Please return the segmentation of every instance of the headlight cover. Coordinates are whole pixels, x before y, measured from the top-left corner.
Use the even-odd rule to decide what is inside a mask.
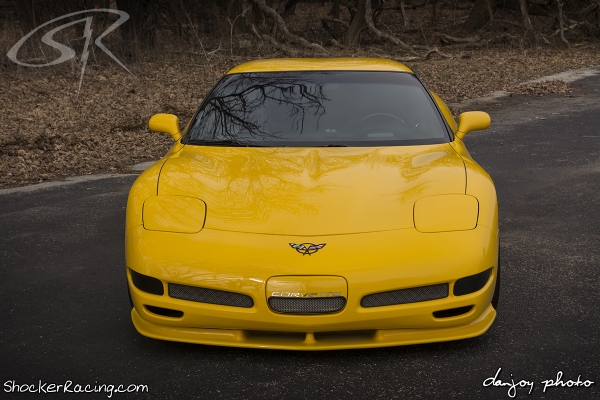
[[[479,206],[478,200],[474,196],[459,194],[446,194],[421,198],[414,204],[414,223],[415,227],[419,232],[428,233],[454,231],[469,230],[474,229],[477,225]]]
[[[167,195],[163,196],[154,196],[149,198],[144,202],[142,215],[143,221],[143,225],[146,230],[171,232],[180,233],[196,233],[202,230],[205,221],[206,211],[206,204],[200,199],[184,196],[176,196]]]

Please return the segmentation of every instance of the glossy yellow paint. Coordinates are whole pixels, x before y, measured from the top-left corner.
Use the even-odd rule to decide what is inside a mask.
[[[496,191],[489,175],[474,160],[464,157],[467,182],[466,194],[473,196],[478,199],[479,205],[479,212],[477,222],[478,226],[485,226],[492,230],[497,236],[498,232],[498,208]]]
[[[164,157],[151,166],[138,177],[130,190],[127,203],[126,216],[126,221],[125,225],[126,233],[132,228],[143,224],[143,204],[149,197],[157,195],[158,187],[158,183],[160,172],[166,160],[185,147],[178,141]]]
[[[468,112],[465,112],[459,115],[458,129],[455,136],[462,140],[467,133],[471,131],[487,129],[491,125],[491,120],[490,115],[486,113],[481,111],[472,111]]]
[[[389,346],[461,339],[481,335],[490,327],[497,313],[490,304],[497,278],[498,258],[498,214],[495,188],[488,174],[472,159],[457,132],[455,142],[434,145],[349,148],[264,148],[187,146],[177,141],[167,155],[137,178],[128,198],[126,225],[126,259],[128,281],[134,306],[131,316],[136,329],[146,336],[167,340],[240,347],[305,350],[321,350]],[[269,293],[282,290],[303,293],[341,291],[348,301],[343,311],[324,315],[291,315],[274,313],[268,306]],[[241,65],[228,72],[353,69],[411,71],[404,65],[387,60],[350,59],[325,61],[321,60],[262,60]],[[447,298],[415,303],[366,308],[359,303],[364,295],[443,283],[450,285]],[[169,297],[168,284],[173,283],[244,294],[253,298],[254,307],[244,308],[194,302]],[[490,269],[494,272],[481,290],[462,296],[453,296],[453,285],[458,279]],[[452,130],[464,132],[485,127],[483,115],[462,117],[459,129],[442,100],[433,95]],[[159,296],[144,292],[133,285],[129,269],[162,281],[166,294]],[[290,247],[290,243],[326,243],[317,253],[305,257]],[[435,318],[433,312],[472,305],[471,311],[453,318]],[[184,312],[179,319],[158,315],[146,309],[146,305]],[[193,232],[204,215],[205,221],[202,230]]]
[[[413,209],[415,201],[422,197],[450,193],[464,194],[466,184],[463,161],[450,144],[412,146],[325,148],[256,148],[187,146],[164,163],[157,194],[196,197],[208,204],[205,228],[240,232],[270,234],[288,234],[305,236],[360,233],[413,227]]]
[[[482,333],[482,325],[476,322],[488,308],[494,289],[495,273],[482,290],[465,296],[452,296],[452,285],[457,279],[477,273],[497,264],[497,238],[488,228],[481,226],[473,230],[427,234],[417,232],[414,228],[364,234],[310,237],[313,243],[327,243],[326,247],[310,257],[301,255],[289,247],[289,242],[298,243],[305,237],[240,233],[205,229],[201,233],[187,235],[148,231],[139,226],[130,231],[128,237],[127,265],[139,273],[155,277],[163,281],[245,294],[252,297],[255,305],[249,309],[191,302],[142,292],[130,283],[132,297],[138,316],[148,323],[135,325],[142,333],[152,336],[159,330],[163,339],[202,342],[203,335],[187,335],[180,332],[204,332],[208,329],[244,330],[245,336],[229,345],[253,346],[251,338],[266,332],[292,332],[296,333],[412,329],[419,329],[440,340],[451,340],[446,329],[460,327],[462,338]],[[275,276],[320,275],[324,273],[344,277],[348,284],[347,306],[342,312],[334,314],[301,316],[276,314],[269,309],[265,292],[268,281]],[[362,296],[377,292],[428,285],[450,282],[450,296],[444,299],[385,307],[364,308],[359,305]],[[433,318],[433,311],[473,305],[473,311],[460,316],[444,319]],[[145,310],[145,304],[184,312],[183,318],[176,319],[159,316]],[[262,343],[259,347],[306,349],[282,333],[273,347]],[[377,346],[374,336],[368,340],[363,337],[357,347]],[[322,348],[339,348],[343,341],[336,345],[330,344]]]
[[[344,71],[352,70],[361,71],[380,71],[403,72],[413,73],[412,69],[401,63],[393,60],[370,58],[279,58],[275,59],[266,59],[247,62],[233,68],[226,73],[231,74],[253,72],[272,72],[295,71],[329,71],[333,70]]]
[[[133,324],[139,332],[146,336],[163,340],[174,340],[182,342],[223,346],[286,350],[303,350],[307,351],[370,348],[429,343],[465,339],[481,335],[487,331],[492,324],[496,316],[496,312],[491,305],[474,321],[465,325],[442,328],[436,330],[422,329],[401,329],[373,330],[349,332],[335,332],[323,334],[308,332],[304,334],[291,335],[281,334],[279,337],[271,332],[253,331],[248,331],[236,329],[208,329],[184,327],[173,327],[153,323],[141,318],[134,307],[131,312]]]
[[[180,196],[152,196],[145,201],[143,207],[143,225],[145,229],[149,230],[179,233],[196,233],[202,230],[204,225],[206,205],[203,201],[192,197]]]
[[[179,141],[181,138],[181,133],[179,127],[179,121],[178,117],[172,114],[159,113],[152,116],[150,120],[148,125],[150,129],[157,132],[161,132],[169,134],[175,142]]]
[[[470,195],[456,194],[441,195],[424,197],[418,200],[414,206],[414,221],[415,227],[419,232],[430,233],[449,231],[456,231],[473,229],[477,226],[478,212],[478,202],[476,198]]]
[[[472,158],[461,139],[457,138],[450,144],[454,149],[462,158],[465,164],[465,169],[467,185],[465,193],[478,199],[479,205],[479,211],[477,224],[488,227],[498,235],[498,207],[496,190],[492,180],[488,173]]]

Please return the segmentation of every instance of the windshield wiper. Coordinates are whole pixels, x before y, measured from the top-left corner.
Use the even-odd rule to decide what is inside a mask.
[[[323,147],[348,147],[348,145],[344,144],[327,144],[329,145],[320,146]]]

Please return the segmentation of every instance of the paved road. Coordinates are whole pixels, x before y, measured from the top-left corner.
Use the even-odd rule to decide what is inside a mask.
[[[0,381],[5,391],[13,380],[18,384],[63,383],[68,380],[81,384],[148,384],[149,394],[113,394],[113,399],[262,398],[468,398],[508,398],[508,387],[482,387],[482,382],[502,368],[499,378],[505,382],[527,380],[535,383],[531,396],[526,389],[517,389],[517,398],[600,398],[600,320],[598,290],[600,271],[600,77],[575,82],[572,96],[514,97],[483,105],[495,122],[489,131],[469,134],[466,141],[473,155],[494,178],[499,195],[503,276],[499,315],[493,327],[482,337],[463,341],[382,349],[309,353],[222,348],[155,341],[138,335],[130,322],[124,275],[123,224],[127,192],[135,177],[124,176],[24,192],[0,193]],[[542,380],[555,380],[560,370],[563,380],[596,381],[590,388],[549,387],[544,395]],[[49,394],[44,398],[105,399],[107,394]],[[30,394],[7,395],[2,398],[40,398]]]

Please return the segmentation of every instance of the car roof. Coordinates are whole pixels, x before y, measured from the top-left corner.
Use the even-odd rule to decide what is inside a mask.
[[[265,59],[252,61],[241,64],[228,71],[227,74],[258,72],[310,71],[385,71],[415,73],[410,68],[403,64],[393,60],[373,58],[280,58],[276,59]]]

